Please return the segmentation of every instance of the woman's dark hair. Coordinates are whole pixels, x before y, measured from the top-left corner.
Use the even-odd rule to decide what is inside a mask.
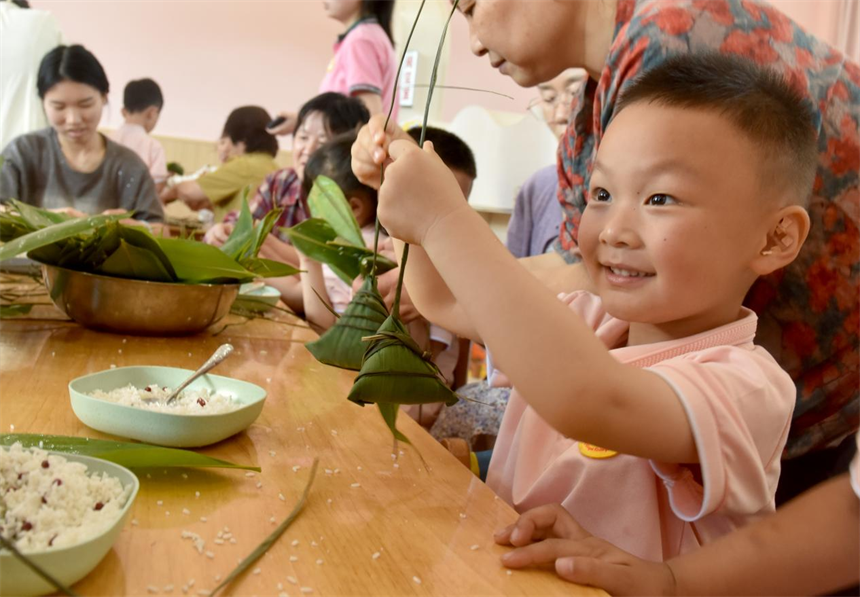
[[[266,131],[266,127],[271,118],[267,111],[263,108],[258,106],[245,106],[235,109],[231,112],[224,126],[222,137],[229,137],[234,144],[241,142],[245,144],[246,153],[252,153],[261,152],[276,156],[279,148],[277,139]]]
[[[375,17],[377,21],[388,37],[392,45],[394,45],[393,37],[391,29],[391,24],[395,0],[362,0],[361,17]]]
[[[88,85],[96,89],[103,95],[107,95],[109,91],[109,82],[102,66],[94,55],[81,45],[59,45],[49,52],[42,58],[39,68],[37,79],[37,88],[39,97],[43,99],[48,91],[57,84],[66,80]]]
[[[302,185],[302,198],[308,198],[316,177],[323,175],[333,180],[340,188],[346,197],[361,197],[375,204],[377,200],[377,191],[359,182],[352,170],[351,161],[351,148],[356,139],[356,132],[352,131],[333,138],[318,148],[310,157],[305,167]]]
[[[353,131],[369,121],[370,115],[364,103],[359,99],[350,97],[334,92],[327,92],[316,96],[302,106],[297,116],[296,131],[300,130],[305,119],[313,112],[318,112],[322,114],[327,132],[333,136]]]

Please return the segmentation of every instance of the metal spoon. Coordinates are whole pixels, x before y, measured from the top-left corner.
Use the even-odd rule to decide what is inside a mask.
[[[231,344],[227,343],[220,346],[207,361],[184,382],[169,395],[164,404],[169,404],[190,384],[199,377],[212,369],[228,357],[234,349]]]

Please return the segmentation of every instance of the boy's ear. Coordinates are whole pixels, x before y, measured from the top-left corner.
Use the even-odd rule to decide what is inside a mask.
[[[128,110],[124,107],[121,109],[121,113],[123,117],[123,118],[127,118],[129,115],[129,114]]]
[[[146,115],[147,119],[157,119],[159,115],[160,109],[156,106],[153,105],[146,108]]]
[[[362,222],[366,221],[368,215],[368,211],[370,207],[369,202],[358,197],[352,196],[347,199],[349,205],[359,225],[362,226]]]
[[[797,256],[808,235],[810,227],[810,219],[808,213],[803,207],[796,205],[791,205],[780,210],[777,214],[776,224],[772,225],[769,229],[760,252],[752,262],[751,267],[758,276],[765,275],[789,265]]]

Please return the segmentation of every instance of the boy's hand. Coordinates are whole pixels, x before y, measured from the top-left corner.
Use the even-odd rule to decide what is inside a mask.
[[[575,583],[600,587],[613,595],[674,595],[676,587],[674,576],[668,564],[645,561],[619,549],[608,542],[593,536],[581,527],[563,507],[557,504],[550,504],[527,511],[513,524],[495,533],[494,540],[501,545],[510,545],[518,547],[500,557],[504,566],[516,569],[530,567],[554,566],[559,577]]]
[[[369,122],[361,128],[351,151],[353,172],[360,182],[375,189],[380,189],[380,165],[388,161],[388,150],[391,142],[398,139],[407,140],[415,144],[411,137],[401,129],[394,122],[390,122],[388,128],[384,128],[386,115],[378,114],[371,118]]]
[[[413,143],[404,141],[395,141],[390,145],[389,152],[392,162],[385,170],[385,181],[379,192],[378,218],[390,235],[411,244],[422,245],[428,232],[438,223],[453,213],[469,207],[456,180],[451,172],[434,151],[432,143],[427,141],[422,150]]]

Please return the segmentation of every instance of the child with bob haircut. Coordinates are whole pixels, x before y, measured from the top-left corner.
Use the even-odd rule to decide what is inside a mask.
[[[795,399],[793,381],[765,349],[753,343],[758,318],[741,303],[755,280],[793,262],[811,227],[806,208],[816,169],[816,135],[806,102],[776,74],[742,59],[714,54],[678,56],[647,73],[625,92],[597,152],[578,244],[595,293],[580,291],[557,299],[501,245],[481,218],[465,205],[456,182],[428,144],[421,150],[410,139],[379,143],[364,127],[353,150],[353,169],[358,171],[386,146],[390,160],[379,195],[379,219],[394,238],[413,244],[405,279],[417,309],[432,321],[463,336],[484,342],[514,387],[488,471],[488,485],[520,512],[558,502],[589,532],[641,558],[660,561],[691,550],[774,510],[774,497]]]

